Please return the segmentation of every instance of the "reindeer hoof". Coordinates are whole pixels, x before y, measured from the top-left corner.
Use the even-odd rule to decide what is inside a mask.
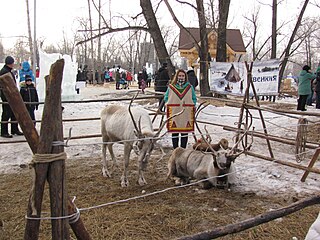
[[[139,185],[142,186],[146,185],[148,183],[143,179],[139,179],[138,182]]]
[[[129,182],[126,178],[122,176],[121,179],[121,187],[128,187],[129,186]]]
[[[121,187],[128,187],[129,186],[129,182],[127,181],[128,182],[122,181],[121,183]]]
[[[102,171],[104,177],[108,177],[111,178],[111,176],[109,172],[107,172],[109,171],[103,168]]]

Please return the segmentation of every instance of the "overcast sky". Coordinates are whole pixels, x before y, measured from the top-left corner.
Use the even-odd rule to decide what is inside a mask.
[[[63,31],[68,36],[72,36],[72,30],[75,31],[77,24],[76,18],[87,17],[87,0],[59,0],[51,1],[47,0],[37,1],[37,38],[45,39],[45,44],[54,43],[63,39]],[[13,43],[18,39],[14,36],[27,36],[26,0],[11,0],[2,2],[3,10],[0,15],[1,29],[1,36],[2,42],[5,48],[12,47]],[[267,3],[271,4],[272,0],[241,0],[231,0],[231,6],[229,14],[229,28],[243,28],[243,15],[248,16],[252,10],[260,5],[260,21],[264,22],[266,30],[269,32],[271,17],[271,7],[260,3]],[[112,3],[111,8],[113,13],[131,14],[138,14],[141,10],[138,0],[101,0],[108,6],[110,1]],[[279,7],[278,13],[280,18],[290,19],[295,20],[303,1],[299,0],[284,0],[281,7]],[[170,1],[179,19],[187,26],[197,27],[196,22],[197,17],[193,11],[186,7],[183,9],[180,7],[175,6],[175,0]],[[171,25],[175,25],[172,20],[163,2],[159,12],[161,20]],[[34,0],[29,0],[30,4],[31,23],[33,27]],[[316,8],[312,6],[308,6],[308,15]],[[313,12],[319,12],[319,10]]]

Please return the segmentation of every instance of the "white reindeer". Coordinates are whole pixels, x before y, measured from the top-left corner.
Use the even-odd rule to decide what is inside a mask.
[[[141,107],[131,107],[133,101],[137,95],[130,102],[129,106],[114,105],[110,105],[104,108],[101,113],[101,129],[103,144],[102,150],[103,160],[103,165],[102,172],[104,177],[112,177],[108,169],[106,155],[106,147],[108,147],[114,167],[116,160],[113,150],[113,146],[114,142],[122,141],[124,145],[124,171],[121,180],[121,186],[125,187],[129,185],[128,176],[128,169],[131,150],[134,149],[138,156],[138,182],[140,186],[147,184],[143,173],[146,169],[149,158],[152,151],[162,129],[165,126],[166,120],[161,126],[158,131],[154,134],[152,123],[149,115],[147,111]]]

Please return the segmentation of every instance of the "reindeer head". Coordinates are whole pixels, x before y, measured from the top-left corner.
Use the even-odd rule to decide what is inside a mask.
[[[134,100],[138,96],[139,92],[137,92],[137,94],[131,99],[128,110],[132,120],[135,129],[134,130],[135,136],[136,134],[137,139],[133,145],[133,148],[135,152],[138,156],[138,160],[142,165],[143,163],[142,169],[145,169],[147,165],[151,153],[157,140],[159,140],[165,133],[161,136],[159,137],[160,134],[162,130],[168,121],[172,118],[181,114],[184,110],[178,113],[167,119],[162,124],[159,129],[155,134],[151,131],[147,131],[145,132],[141,130],[141,117],[140,115],[138,122],[138,126],[135,120],[132,112],[131,109],[132,104]],[[150,128],[152,131],[152,124],[150,120]]]
[[[245,146],[245,144],[243,140],[245,136],[247,136],[249,130],[252,125],[252,116],[250,112],[246,109],[250,117],[250,122],[248,125],[243,123],[239,123],[240,125],[244,125],[245,130],[241,137],[239,139],[229,151],[228,148],[228,140],[227,140],[223,138],[220,140],[218,144],[211,144],[211,138],[206,128],[205,127],[206,133],[206,137],[204,137],[204,135],[199,127],[197,122],[197,118],[201,110],[203,110],[208,104],[201,106],[205,103],[201,103],[196,112],[195,120],[195,124],[202,138],[201,141],[206,143],[206,144],[211,153],[212,152],[214,159],[214,165],[215,167],[220,169],[221,170],[229,169],[231,165],[232,161],[233,163],[237,157],[246,151],[249,150],[252,145],[253,139],[253,131],[251,137],[251,142],[249,145]],[[243,148],[243,150],[239,152],[239,150],[237,153],[237,147],[241,141]]]

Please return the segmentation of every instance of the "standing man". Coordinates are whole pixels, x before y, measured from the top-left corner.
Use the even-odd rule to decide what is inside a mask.
[[[18,123],[11,123],[11,136],[8,131],[8,123],[1,123],[1,137],[10,138],[12,138],[12,135],[22,135],[24,134],[18,130]],[[13,57],[9,56],[7,56],[5,60],[5,64],[1,70],[0,71],[0,76],[5,74],[7,73],[11,73],[13,79],[15,84],[17,84],[16,83],[15,77],[12,71],[14,65],[14,61]],[[12,121],[16,121],[16,119],[9,104],[2,104],[2,112],[1,121],[7,121],[11,120]],[[2,90],[2,88],[0,92],[2,102],[7,102],[7,100]]]
[[[188,74],[188,80],[193,87],[195,90],[198,85],[198,80],[194,70],[193,67],[188,67],[187,76]]]
[[[167,91],[168,85],[170,79],[167,67],[167,63],[163,63],[163,64],[159,69],[156,75],[155,82],[155,91],[164,93]],[[164,111],[164,104],[165,106],[164,98],[162,97],[160,98],[159,99],[159,109],[160,111]]]

